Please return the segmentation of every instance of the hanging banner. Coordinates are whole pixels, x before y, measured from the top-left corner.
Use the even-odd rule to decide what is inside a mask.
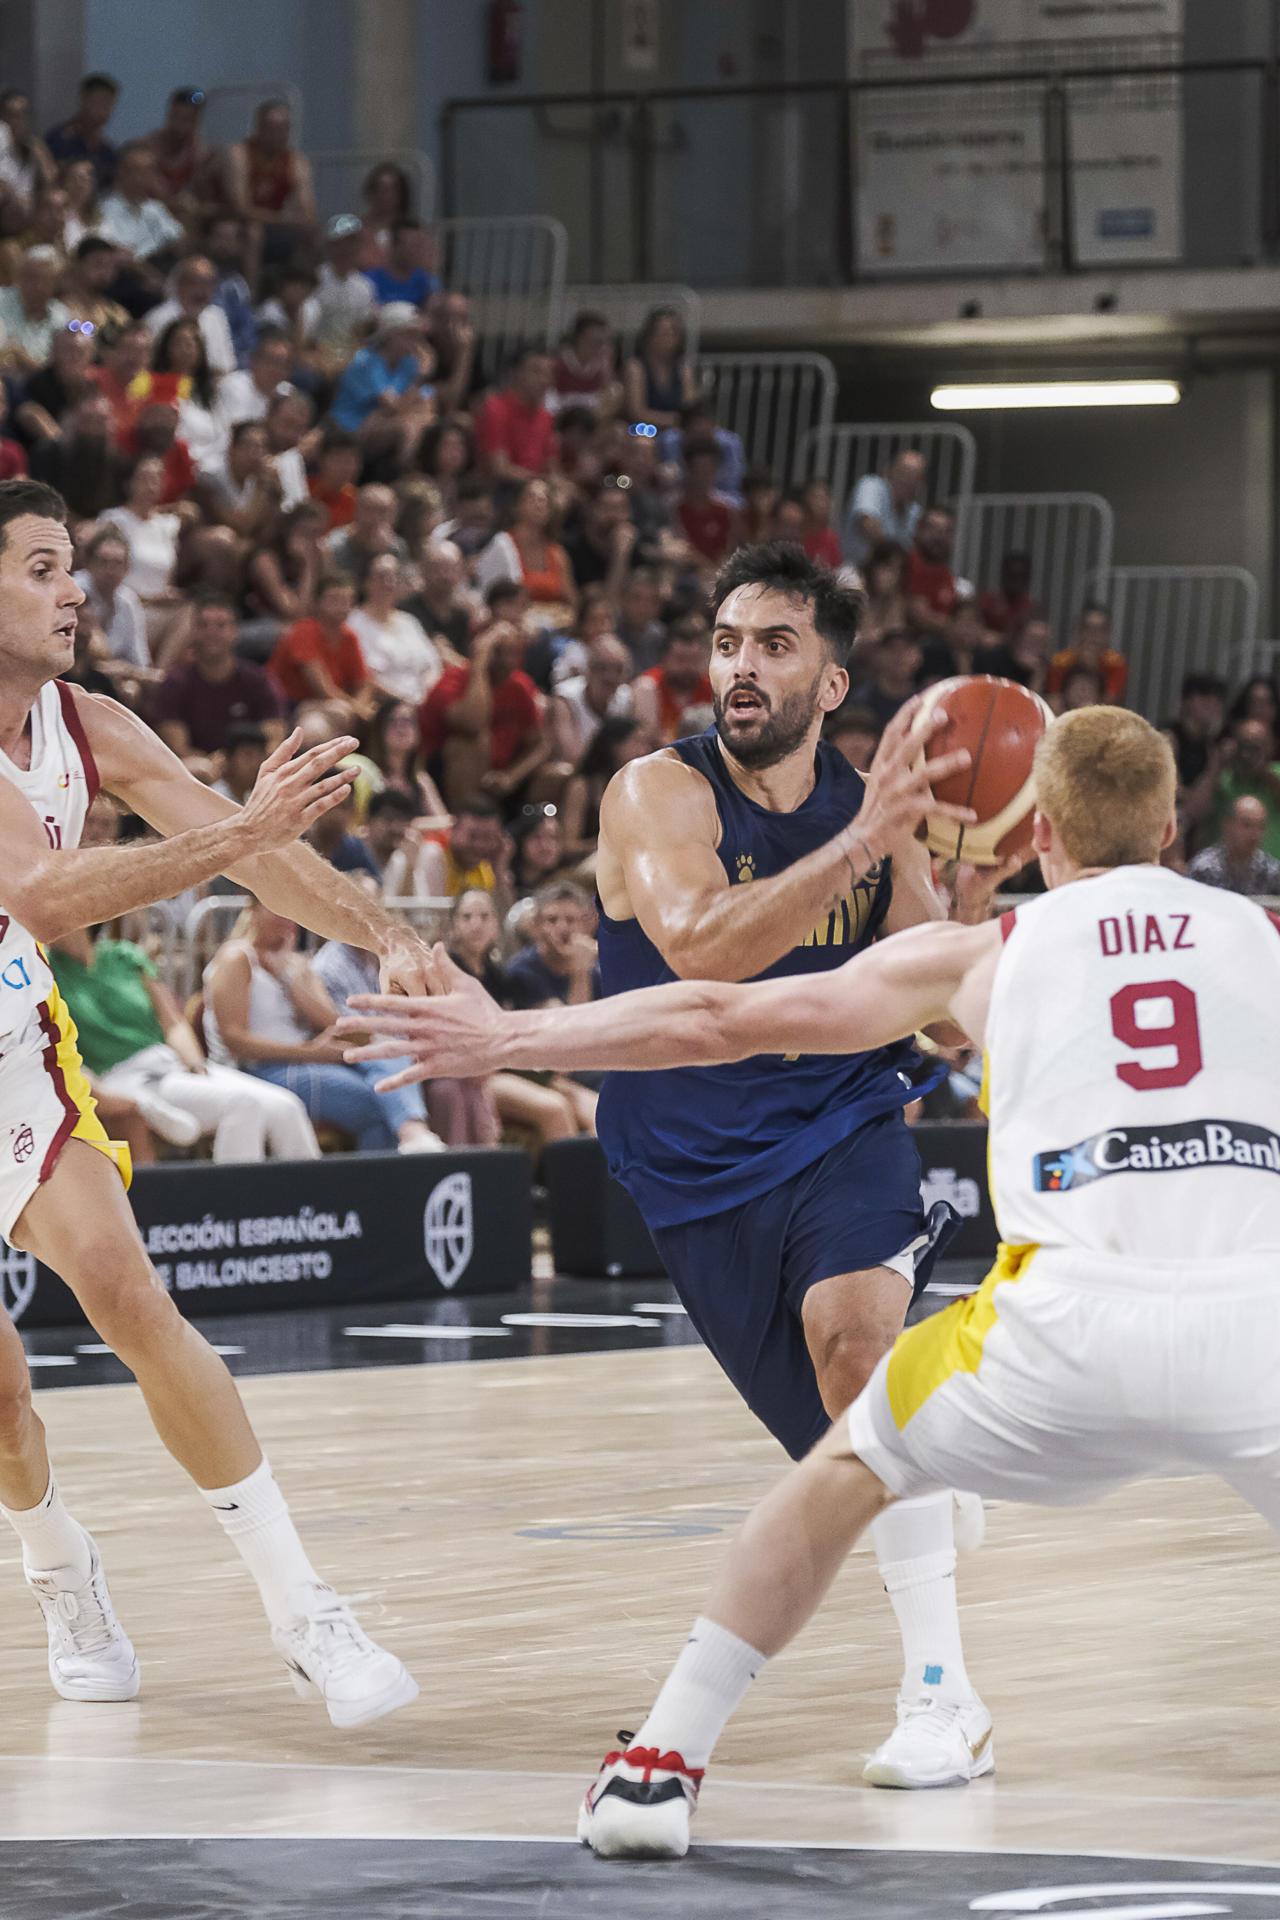
[[[1045,84],[991,84],[992,75],[1175,61],[1182,53],[1182,0],[1096,0],[1067,7],[1059,0],[849,0],[852,78],[907,82],[943,75],[972,78],[972,86],[866,93],[856,99],[858,266],[864,275],[1043,268],[1049,224]],[[1182,245],[1182,100],[1177,79],[1116,80],[1064,83],[1071,180],[1071,242],[1077,264],[1166,262],[1180,257]]]

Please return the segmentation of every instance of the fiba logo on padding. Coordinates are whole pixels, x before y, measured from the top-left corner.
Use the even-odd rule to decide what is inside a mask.
[[[424,1210],[424,1248],[427,1261],[443,1288],[451,1290],[469,1267],[473,1251],[473,1205],[471,1176],[465,1172],[453,1172],[435,1187]]]
[[[10,1247],[7,1243],[0,1241],[0,1298],[11,1319],[16,1322],[30,1304],[36,1290],[37,1266],[33,1255]]]

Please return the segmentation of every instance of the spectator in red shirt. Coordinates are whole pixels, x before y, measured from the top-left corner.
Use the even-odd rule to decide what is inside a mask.
[[[92,370],[91,376],[111,407],[114,436],[117,446],[126,451],[131,447],[133,431],[146,387],[139,379],[149,368],[153,345],[151,333],[140,321],[126,328],[104,355],[102,364]]]
[[[683,449],[686,483],[677,508],[678,517],[686,538],[702,564],[700,570],[710,575],[717,572],[740,542],[740,514],[737,508],[715,488],[721,455],[717,442],[712,439],[687,440]]]
[[[905,582],[908,624],[917,633],[946,636],[957,597],[957,586],[950,564],[955,532],[954,517],[946,507],[936,506],[924,510],[917,525],[913,546],[908,558]]]
[[[544,403],[551,386],[552,364],[549,354],[530,346],[520,351],[510,367],[506,387],[486,397],[475,415],[475,436],[482,470],[493,480],[512,486],[549,472],[556,456],[557,444],[553,416]]]
[[[542,705],[533,682],[521,668],[525,642],[517,627],[497,621],[474,638],[468,662],[446,668],[419,710],[422,748],[451,807],[462,797],[483,790],[499,800],[509,800],[547,758],[549,749]]]
[[[1123,655],[1111,647],[1111,620],[1109,610],[1101,603],[1089,603],[1083,608],[1072,644],[1068,648],[1053,655],[1047,677],[1047,694],[1051,701],[1066,692],[1067,678],[1078,669],[1092,672],[1099,680],[1102,704],[1119,704],[1123,702],[1128,676],[1128,663]],[[1077,704],[1099,704],[1080,700]]]
[[[799,496],[805,515],[805,525],[802,543],[807,556],[836,570],[844,563],[840,539],[831,524],[832,496],[829,481],[816,475],[804,484]]]
[[[1009,550],[1002,556],[998,589],[985,592],[981,597],[980,608],[984,628],[993,634],[1008,635],[1040,611],[1030,592],[1032,562],[1030,553],[1020,550]]]
[[[701,620],[679,621],[669,630],[661,662],[640,675],[633,685],[633,714],[642,727],[665,745],[694,731],[693,723],[686,723],[686,715],[695,709],[711,709],[714,697],[708,673],[710,640]]]
[[[197,471],[186,443],[178,437],[179,413],[177,407],[167,402],[151,400],[139,412],[134,435],[135,455],[150,453],[161,459],[164,467],[164,482],[159,505],[167,507],[186,497],[196,480]]]
[[[554,363],[552,386],[556,408],[584,401],[590,404],[598,419],[616,412],[621,402],[622,391],[618,373],[616,344],[606,316],[596,311],[583,311],[578,313]]]
[[[357,636],[347,623],[355,604],[356,586],[347,573],[328,573],[317,580],[313,617],[298,621],[283,634],[270,659],[270,671],[289,703],[302,707],[315,703],[322,704],[338,732],[353,722],[371,719],[376,703]]]
[[[334,532],[350,525],[355,516],[357,495],[356,480],[362,463],[356,436],[331,425],[325,432],[316,471],[308,478],[308,491],[325,508],[328,519],[326,532]]]

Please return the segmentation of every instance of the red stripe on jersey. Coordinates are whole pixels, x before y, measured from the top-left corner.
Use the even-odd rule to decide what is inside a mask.
[[[60,700],[63,720],[81,757],[87,785],[87,804],[91,805],[102,786],[93,753],[88,741],[72,688],[60,679],[54,682]]]
[[[1014,930],[1016,919],[1016,909],[1003,912],[1000,917],[1000,922],[1002,937],[1002,942],[1007,941]]]
[[[46,1042],[43,1054],[43,1062],[53,1082],[56,1094],[64,1110],[62,1119],[44,1158],[39,1177],[42,1184],[49,1179],[64,1148],[81,1116],[79,1109],[69,1092],[64,1075],[58,1061],[58,1049],[61,1037],[52,1019],[47,1002],[41,1002],[39,1010],[39,1023]]]
[[[1280,933],[1280,916],[1268,909],[1263,909],[1266,917],[1277,932]]]

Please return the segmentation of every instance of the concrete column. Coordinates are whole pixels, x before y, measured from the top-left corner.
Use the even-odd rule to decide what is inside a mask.
[[[351,41],[353,138],[356,147],[373,150],[414,147],[417,143],[416,122],[416,95],[418,36],[416,0],[353,0]]]
[[[34,128],[41,133],[47,126],[67,116],[75,106],[77,84],[84,70],[85,0],[8,0],[0,8],[0,71],[6,76],[5,85],[23,87],[31,94]]]

